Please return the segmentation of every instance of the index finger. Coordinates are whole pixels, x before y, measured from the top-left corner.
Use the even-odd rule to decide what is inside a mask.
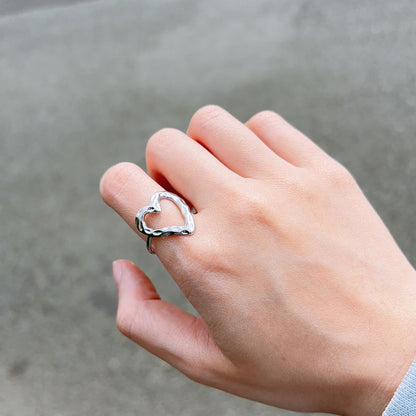
[[[115,210],[142,239],[146,240],[147,236],[139,232],[136,226],[135,216],[139,209],[149,204],[152,195],[156,192],[164,191],[163,187],[151,178],[138,166],[132,163],[127,162],[123,162],[109,168],[104,174],[100,182],[100,193],[105,203]],[[164,204],[162,200],[162,212],[159,214],[149,214],[145,221],[153,228],[160,228],[169,225],[182,225],[184,220],[179,211],[172,203],[168,203]],[[172,257],[176,257],[176,253],[183,245],[183,240],[195,237],[191,235],[189,236],[176,236],[156,238],[152,238],[152,246],[155,252],[162,261]],[[195,225],[197,230],[197,216],[194,216]]]

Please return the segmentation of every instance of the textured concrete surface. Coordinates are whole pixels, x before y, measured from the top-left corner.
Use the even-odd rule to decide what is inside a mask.
[[[50,10],[44,9],[0,18],[0,240],[1,271],[0,308],[0,415],[33,415],[173,415],[284,415],[288,413],[196,385],[118,334],[114,323],[116,296],[110,272],[112,259],[122,256],[136,261],[152,276],[163,297],[185,307],[185,300],[154,258],[146,253],[144,246],[117,216],[101,202],[98,192],[99,177],[108,166],[124,159],[144,165],[144,145],[151,133],[164,126],[185,128],[189,118],[200,105],[217,102],[244,120],[265,107],[277,110],[350,168],[414,265],[416,260],[415,209],[416,147],[415,10],[413,0],[383,1],[318,1],[278,0],[197,2],[189,0],[155,1],[106,0]]]
[[[68,6],[75,3],[86,1],[95,1],[93,0],[2,0],[0,3],[0,15],[6,15],[20,13],[41,8],[53,8],[63,6]]]

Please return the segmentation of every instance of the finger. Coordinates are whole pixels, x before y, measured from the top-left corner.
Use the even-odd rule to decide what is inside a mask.
[[[213,203],[216,194],[220,194],[223,187],[237,181],[239,177],[225,166],[202,146],[177,129],[163,129],[151,136],[146,149],[146,159],[149,175],[158,182],[162,177],[187,200],[192,201],[193,205],[198,211]]]
[[[224,357],[212,339],[202,319],[198,318],[174,305],[161,300],[149,278],[134,264],[127,260],[119,260],[114,263],[114,278],[118,285],[119,301],[117,316],[117,324],[120,331],[126,336],[153,354],[164,360],[194,380],[207,384],[212,384],[213,369],[223,364]]]
[[[248,128],[252,131],[275,153],[290,163],[298,167],[306,167],[321,163],[324,158],[328,160],[329,156],[324,151],[311,140],[295,128],[275,112],[269,111],[264,111],[254,115],[246,124]]]
[[[249,129],[243,124],[223,109],[217,106],[206,106],[197,111],[192,118],[188,128],[188,135],[203,145],[223,163],[235,172],[243,177],[262,178],[273,176],[273,173],[278,169],[288,168],[290,165],[279,157],[273,152]]]
[[[122,162],[108,169],[104,174],[100,182],[100,192],[104,202],[116,211],[141,238],[147,239],[147,236],[138,232],[135,221],[136,214],[139,209],[149,204],[151,196],[156,192],[165,190],[152,179],[138,166],[134,164],[126,162]],[[170,202],[161,200],[162,212],[159,214],[154,214],[146,216],[146,223],[153,228],[159,228],[171,225],[180,225],[185,222],[177,207]],[[163,238],[153,238],[152,242],[152,246],[157,255],[163,260],[167,260],[173,257],[185,240],[193,239],[194,235],[187,236],[174,236]],[[198,217],[203,213],[201,212],[194,216],[196,232],[198,229]]]

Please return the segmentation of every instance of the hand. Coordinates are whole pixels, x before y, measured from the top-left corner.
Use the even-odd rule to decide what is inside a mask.
[[[185,198],[198,212],[194,217],[196,229],[193,235],[153,239],[153,247],[160,260],[200,315],[196,317],[159,298],[150,280],[133,264],[125,260],[115,261],[114,272],[119,292],[118,326],[122,333],[196,381],[251,399],[291,410],[325,412],[347,415],[381,415],[416,354],[416,274],[348,171],[274,112],[260,112],[244,125],[218,106],[206,106],[193,116],[186,134],[174,129],[163,129],[151,137],[145,152],[149,176],[134,164],[122,163],[112,167],[104,175],[100,184],[103,200],[119,213],[136,232],[135,215],[138,209],[148,204],[153,193],[164,189],[171,190]],[[181,218],[171,203],[165,202],[162,214],[152,215],[151,227],[178,223]]]

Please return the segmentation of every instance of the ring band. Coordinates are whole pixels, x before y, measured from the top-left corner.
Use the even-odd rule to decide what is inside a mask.
[[[138,210],[135,218],[137,229],[143,234],[147,236],[146,247],[150,254],[155,254],[151,244],[153,238],[158,237],[164,237],[176,235],[190,235],[195,231],[195,226],[191,211],[189,207],[184,200],[175,194],[165,191],[157,192],[152,195],[149,205],[145,206]],[[161,213],[160,199],[165,199],[169,200],[175,204],[181,212],[185,221],[184,225],[178,226],[169,226],[157,229],[153,229],[148,226],[145,221],[145,216],[148,214],[154,214]]]

